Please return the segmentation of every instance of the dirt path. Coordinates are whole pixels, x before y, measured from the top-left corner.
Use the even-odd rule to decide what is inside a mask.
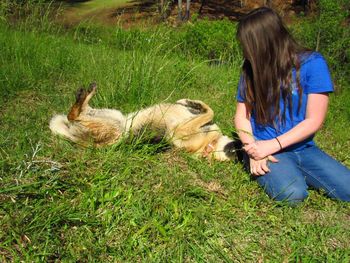
[[[160,16],[158,12],[156,0],[69,0],[63,7],[62,19],[63,23],[73,25],[85,20],[106,25],[114,25],[119,24],[126,27],[155,24],[160,22]],[[201,18],[206,17],[210,19],[220,19],[227,18],[231,20],[237,20],[244,14],[248,12],[252,9],[263,5],[264,0],[255,0],[247,1],[245,5],[241,6],[242,1],[236,0],[205,0],[203,7],[201,0],[191,0],[191,15],[196,14]],[[293,6],[290,1],[275,0],[275,6],[288,22],[293,17],[296,10]],[[175,1],[169,7],[167,22],[171,24],[177,24],[177,2]]]
[[[128,0],[92,0],[88,1],[80,0],[71,0],[61,6],[63,7],[61,19],[66,24],[76,24],[82,21],[86,20],[90,20],[94,22],[99,22],[105,24],[113,24],[117,23],[115,16],[115,11],[119,9],[130,7],[136,4]]]

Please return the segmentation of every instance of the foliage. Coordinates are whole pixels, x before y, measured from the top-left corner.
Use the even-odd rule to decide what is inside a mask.
[[[77,39],[96,42],[97,41],[106,41],[110,44],[123,50],[147,49],[151,49],[159,43],[163,43],[160,48],[164,52],[171,52],[183,57],[208,60],[214,63],[219,63],[224,62],[229,63],[236,62],[241,60],[241,56],[237,41],[235,41],[235,25],[227,20],[217,21],[200,20],[194,23],[188,23],[176,30],[171,30],[161,25],[152,29],[133,28],[126,30],[119,27],[115,29],[105,29],[101,30],[101,26],[98,26],[86,23],[81,23],[74,32]]]
[[[55,29],[57,30],[52,22],[59,13],[59,8],[52,6],[53,1],[39,0],[19,0],[15,1],[5,0],[0,2],[0,19],[3,23],[12,24],[16,24],[16,26],[21,26],[24,30],[27,26],[29,30],[34,30],[51,32]]]
[[[199,55],[204,58],[222,61],[231,61],[240,57],[239,49],[236,39],[235,41],[236,33],[236,29],[234,25],[229,21],[225,19],[216,21],[210,21],[205,19],[203,20],[199,20],[192,24],[188,24],[185,29],[184,38],[184,49],[191,53]]]
[[[349,5],[349,2],[345,0],[337,0],[335,1],[321,0],[318,2],[319,14],[311,19],[312,20],[306,19],[297,26],[294,29],[299,39],[301,39],[305,45],[314,50],[318,50],[326,56],[331,67],[341,77],[345,77],[349,74],[350,62],[350,28],[345,21],[349,16],[349,7],[345,4]]]

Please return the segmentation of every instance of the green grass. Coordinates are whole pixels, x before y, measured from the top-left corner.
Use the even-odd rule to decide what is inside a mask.
[[[81,148],[51,134],[47,125],[53,114],[66,112],[74,99],[74,92],[80,86],[95,80],[99,86],[98,94],[92,102],[93,106],[118,108],[125,112],[165,100],[172,102],[184,97],[204,100],[214,109],[216,121],[227,135],[233,130],[232,125],[236,88],[239,76],[239,62],[213,66],[202,60],[189,58],[178,51],[166,51],[169,29],[150,30],[136,34],[118,29],[101,29],[100,36],[84,34],[78,29],[73,32],[30,30],[26,27],[11,27],[1,24],[0,29],[0,226],[0,261],[44,262],[49,261],[82,262],[252,262],[256,261],[349,262],[350,258],[350,212],[348,204],[331,200],[316,191],[310,191],[310,197],[299,207],[280,206],[270,200],[242,168],[241,164],[209,162],[179,151],[171,150],[159,153],[156,146],[123,143],[102,149]],[[321,147],[349,166],[349,140],[350,92],[348,83],[339,81],[341,93],[336,96],[332,95],[329,115],[325,126],[316,139]]]

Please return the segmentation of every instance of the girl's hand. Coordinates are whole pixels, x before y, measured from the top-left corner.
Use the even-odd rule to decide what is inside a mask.
[[[251,158],[255,160],[261,160],[268,156],[277,152],[280,150],[280,146],[277,140],[276,139],[272,139],[270,140],[266,140],[256,141],[246,145],[243,148],[245,151],[249,156]]]
[[[269,157],[259,160],[255,160],[251,158],[250,159],[250,171],[253,175],[257,176],[261,176],[266,174],[266,173],[270,172],[270,169],[268,167],[268,161],[274,162],[275,163],[279,161],[274,157],[272,156],[267,156]]]

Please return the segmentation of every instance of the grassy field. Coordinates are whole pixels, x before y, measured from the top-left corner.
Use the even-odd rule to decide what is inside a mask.
[[[195,158],[183,152],[171,150],[160,152],[157,146],[136,143],[130,144],[123,143],[102,149],[82,148],[50,134],[48,123],[53,114],[66,112],[73,101],[75,90],[80,86],[96,80],[99,90],[92,103],[95,107],[112,107],[127,112],[165,100],[172,102],[184,97],[204,100],[214,109],[216,122],[228,136],[233,130],[232,119],[241,60],[238,56],[232,63],[210,64],[204,59],[189,57],[166,47],[171,34],[180,34],[176,30],[161,27],[137,33],[116,28],[89,28],[100,34],[89,34],[81,27],[66,32],[49,25],[30,27],[26,25],[9,26],[4,21],[0,25],[0,254],[0,261],[7,262],[246,262],[350,262],[350,205],[327,198],[321,193],[310,190],[310,197],[299,207],[281,206],[269,199],[238,163],[217,163]],[[330,110],[325,126],[316,138],[320,147],[350,167],[349,151],[350,91],[349,83],[336,79],[339,93],[331,96]]]

